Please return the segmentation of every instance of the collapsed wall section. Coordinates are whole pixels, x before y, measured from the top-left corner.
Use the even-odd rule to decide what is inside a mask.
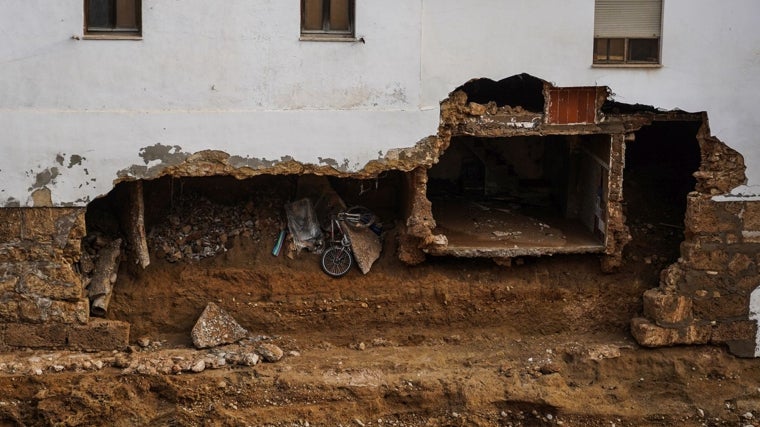
[[[84,283],[75,265],[81,254],[80,242],[85,233],[85,208],[0,208],[0,234],[5,240],[0,246],[0,349],[24,347],[39,348],[64,347],[88,350],[111,349],[126,346],[130,326],[123,322],[99,320],[93,322],[89,317],[89,303],[84,294]]]
[[[105,315],[121,263],[128,271],[149,266],[151,256],[177,256],[176,251],[170,254],[159,252],[165,248],[148,248],[148,230],[157,220],[156,215],[165,221],[168,209],[154,209],[172,201],[171,188],[176,181],[178,195],[182,184],[195,179],[187,187],[204,187],[207,195],[230,196],[230,189],[239,189],[245,185],[274,190],[276,185],[300,176],[331,176],[344,193],[359,194],[366,191],[377,200],[378,208],[392,210],[404,204],[394,197],[405,197],[404,184],[407,180],[402,173],[432,162],[437,138],[427,138],[411,147],[391,150],[356,172],[348,172],[334,166],[303,164],[288,158],[275,162],[264,163],[229,155],[221,151],[207,150],[192,154],[178,152],[167,158],[162,158],[149,168],[136,165],[120,171],[112,191],[83,207],[0,208],[0,350],[24,348],[65,348],[87,350],[118,349],[129,344],[130,325]],[[87,234],[93,226],[101,227],[98,233]],[[113,256],[101,256],[107,247]],[[395,222],[400,214],[391,212]],[[199,236],[198,240],[208,240],[208,236]],[[208,249],[202,245],[192,251]],[[345,202],[355,203],[349,195]]]
[[[633,319],[631,327],[634,336],[641,345],[655,347],[682,344],[726,344],[734,354],[747,357],[758,357],[756,313],[752,312],[752,294],[760,285],[760,201],[752,200],[718,201],[714,196],[724,194],[745,181],[743,157],[711,135],[705,118],[697,136],[701,152],[701,167],[694,175],[697,180],[696,190],[688,194],[684,221],[685,229],[685,241],[681,244],[680,259],[662,272],[659,287],[645,292],[643,317]]]
[[[444,255],[492,258],[500,263],[508,263],[512,257],[549,255],[563,253],[602,253],[602,268],[610,271],[620,267],[623,248],[630,238],[624,219],[622,205],[623,160],[626,134],[632,131],[630,124],[604,117],[601,111],[609,93],[606,87],[556,88],[547,82],[526,74],[521,74],[496,82],[486,79],[475,79],[461,86],[441,103],[441,123],[439,127],[438,164],[417,170],[412,178],[416,187],[408,224],[408,234],[400,245],[407,262],[420,262],[428,255]]]

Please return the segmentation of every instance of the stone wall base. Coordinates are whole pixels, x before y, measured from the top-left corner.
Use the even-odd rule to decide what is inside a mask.
[[[632,319],[631,333],[642,346],[653,347],[687,344],[726,344],[734,355],[744,357],[755,357],[757,323],[754,319],[757,315],[750,306],[752,293],[760,287],[760,242],[753,237],[760,234],[760,201],[715,202],[710,196],[694,192],[689,195],[685,220],[686,240],[681,246],[681,259],[661,272],[660,286],[644,293],[643,300],[643,318]]]
[[[125,348],[129,343],[130,324],[126,322],[92,318],[86,325],[76,325],[56,323],[42,323],[38,324],[26,323],[10,323],[0,324],[0,350],[12,350],[22,348],[52,348],[83,351],[119,350]]]

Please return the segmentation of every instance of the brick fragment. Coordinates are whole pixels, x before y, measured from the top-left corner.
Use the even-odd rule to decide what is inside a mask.
[[[129,342],[130,324],[127,322],[99,319],[92,319],[85,325],[79,325],[73,326],[69,329],[68,338],[68,344],[70,348],[87,351],[120,350],[127,346]]]
[[[68,326],[56,323],[38,324],[16,323],[14,324],[6,324],[4,341],[7,346],[16,347],[46,348],[61,347],[66,346]]]

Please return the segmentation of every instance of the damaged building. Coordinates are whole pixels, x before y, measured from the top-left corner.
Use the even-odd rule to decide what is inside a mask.
[[[642,346],[723,343],[740,356],[760,355],[760,153],[755,146],[759,129],[753,111],[760,75],[753,48],[760,40],[753,21],[732,15],[717,1],[608,0],[557,2],[546,0],[523,5],[470,2],[465,12],[456,1],[392,2],[235,0],[210,15],[201,1],[148,4],[139,0],[50,4],[43,11],[29,3],[12,5],[2,19],[10,37],[0,50],[5,97],[1,98],[0,219],[0,349],[36,348],[113,349],[130,343],[130,324],[107,310],[120,271],[138,276],[153,262],[193,262],[223,254],[233,239],[243,236],[270,251],[273,238],[288,227],[283,205],[309,198],[321,222],[349,206],[364,204],[383,220],[376,229],[394,230],[394,238],[367,243],[412,267],[434,257],[487,258],[506,268],[519,268],[526,258],[582,255],[604,272],[616,272],[625,261],[624,249],[636,243],[635,226],[677,231],[679,240],[656,287],[642,294],[643,312],[631,321],[631,333]],[[692,28],[710,28],[710,38],[694,43],[695,33]],[[741,0],[743,8],[760,13],[754,1]],[[719,57],[725,66],[704,66]],[[494,39],[507,46],[494,52]],[[190,33],[186,23],[199,22]]]

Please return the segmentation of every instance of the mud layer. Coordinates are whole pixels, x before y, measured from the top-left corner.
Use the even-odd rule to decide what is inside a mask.
[[[635,244],[626,252],[624,268],[617,274],[600,273],[597,255],[579,255],[526,259],[507,269],[487,260],[436,258],[416,267],[405,266],[394,254],[396,244],[393,230],[386,236],[383,256],[367,276],[354,269],[341,279],[331,279],[319,270],[317,255],[305,253],[293,257],[272,257],[268,239],[235,239],[225,254],[195,262],[170,263],[158,257],[145,271],[122,265],[109,313],[111,319],[131,322],[133,346],[119,353],[78,353],[21,351],[0,356],[0,388],[0,425],[96,425],[449,426],[506,426],[577,425],[589,426],[744,425],[760,414],[760,368],[753,360],[735,358],[718,346],[643,349],[628,335],[629,320],[641,311],[641,293],[657,284],[659,271],[677,255],[678,233],[641,227],[632,227]],[[254,335],[267,335],[287,356],[275,364],[260,363],[252,367],[230,366],[183,374],[138,373],[140,364],[153,360],[190,360],[199,352],[191,348],[190,329],[209,300],[218,303]],[[90,359],[100,370],[64,361],[83,357]],[[136,344],[146,338],[156,344],[143,348]],[[43,364],[39,371],[29,369],[32,360]]]

